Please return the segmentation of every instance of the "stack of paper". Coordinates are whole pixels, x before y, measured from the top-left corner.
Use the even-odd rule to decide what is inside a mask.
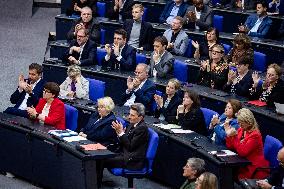
[[[208,153],[219,156],[229,156],[238,155],[236,153],[229,150],[222,150],[220,151],[212,151],[208,152]]]

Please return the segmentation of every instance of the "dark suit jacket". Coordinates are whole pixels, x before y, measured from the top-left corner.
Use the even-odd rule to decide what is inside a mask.
[[[93,18],[90,22],[90,23],[87,28],[89,31],[89,39],[90,39],[98,44],[100,44],[100,27],[99,22],[95,19]],[[75,30],[75,26],[83,21],[82,20],[81,18],[77,20],[71,28],[69,32],[67,34],[67,39],[70,40],[76,39],[76,36],[74,34]]]
[[[284,176],[284,169],[283,167],[279,165],[278,169],[272,172],[268,178],[267,179],[269,184],[272,184],[270,185],[275,186],[275,189],[284,189],[284,187],[282,187],[282,184]]]
[[[202,11],[201,12],[200,19],[197,19],[196,22],[185,22],[187,23],[183,26],[186,28],[195,29],[195,23],[198,27],[199,25],[200,30],[206,31],[207,29],[213,25],[213,15],[212,10],[208,5],[204,5],[204,7]],[[195,7],[193,6],[189,6],[186,12],[190,11],[195,12]],[[184,17],[185,21],[187,17],[185,15]]]
[[[166,5],[159,19],[160,23],[165,23],[168,17],[169,17],[172,10],[175,5],[174,1],[169,1]],[[177,16],[179,16],[183,17],[185,14],[188,7],[188,4],[187,4],[183,2],[180,6],[178,11]]]
[[[267,15],[263,20],[259,27],[258,28],[257,32],[252,32],[247,35],[254,37],[265,38],[267,35],[271,25],[272,25],[272,21]],[[245,23],[245,24],[249,30],[251,30],[255,24],[258,19],[258,15],[257,14],[253,14],[248,17]]]
[[[152,49],[153,41],[153,35],[152,37],[153,32],[153,28],[151,24],[147,22],[142,21],[141,23],[141,27],[139,39],[139,47],[143,47],[143,51],[144,50],[148,51]],[[130,20],[126,20],[123,25],[123,30],[124,28],[127,32],[127,40],[129,40],[131,32],[133,25],[134,20],[132,19],[128,19]]]
[[[282,40],[284,40],[284,20],[283,20],[278,31],[278,38]]]
[[[126,43],[124,47],[122,50],[121,55],[122,57],[119,62],[116,58],[117,58],[113,52],[112,53],[109,60],[107,62],[104,57],[103,60],[103,67],[109,67],[112,69],[116,68],[115,67],[115,64],[120,64],[120,69],[124,71],[134,71],[136,66],[136,49],[135,49],[127,44]]]
[[[161,108],[156,110],[155,115],[157,117],[161,116],[160,115],[161,113],[165,117],[165,121],[169,122],[167,123],[172,123],[177,124],[176,116],[177,114],[177,110],[178,106],[182,103],[182,100],[177,93],[172,97],[172,98],[169,103],[166,109],[164,106]],[[164,104],[167,98],[167,95],[165,95],[164,94],[163,99]]]
[[[145,106],[146,110],[146,111],[151,112],[151,107],[154,99],[153,97],[156,91],[156,87],[154,83],[148,79],[147,79],[143,86],[135,92],[134,91],[130,92],[132,93],[126,94],[126,92],[121,96],[123,96],[123,100],[124,104],[131,96],[133,92],[134,93],[136,97],[135,99],[135,103],[141,103]]]
[[[87,40],[87,41],[83,49],[83,50],[80,61],[82,63],[79,65],[84,66],[92,65],[96,64],[97,56],[97,47],[96,43],[90,40]],[[70,47],[66,53],[66,62],[68,62],[68,60],[69,56],[73,56],[76,60],[78,60],[80,56],[80,54],[76,52],[74,52],[71,54],[69,54],[69,51],[72,46],[76,46],[79,47],[79,46],[76,40],[73,40],[70,45]]]
[[[34,88],[32,92],[33,92],[29,97],[27,101],[27,107],[29,107],[34,106],[34,107],[38,104],[39,98],[41,98],[43,94],[43,89],[44,83],[45,83],[43,79],[41,79]],[[25,98],[26,92],[24,90],[20,93],[18,89],[11,95],[10,99],[11,103],[16,105],[13,107],[17,108],[19,107]],[[29,80],[28,83],[30,83]]]
[[[205,122],[203,113],[201,109],[199,108],[197,108],[190,111],[185,114],[183,113],[179,113],[178,116],[178,121],[182,128],[186,130],[191,130],[202,135],[207,136],[208,134],[207,128]]]
[[[120,13],[122,16],[122,20],[131,19],[132,19],[132,6],[136,3],[132,0],[125,0],[125,2],[122,9]],[[109,10],[107,14],[110,19],[113,19],[118,20],[119,16],[119,12],[114,12],[113,8],[114,6],[114,0],[111,1],[113,2],[111,2]]]
[[[98,142],[106,146],[110,144],[115,144],[119,141],[118,140],[115,130],[112,127],[112,122],[116,120],[116,118],[112,112],[110,113],[106,116],[98,121],[97,121],[100,117],[98,113],[96,112],[91,115],[87,124],[81,131],[85,133],[87,135],[87,139],[91,140],[92,141]]]
[[[97,16],[97,5],[96,7],[97,0],[87,0],[86,2],[82,3],[81,0],[72,0],[72,4],[71,5],[66,11],[66,15],[69,16],[73,14],[77,15],[81,15],[81,12],[79,11],[75,11],[74,8],[75,3],[77,3],[77,6],[81,8],[85,7],[86,6],[90,7],[92,10],[93,16]]]
[[[151,53],[150,67],[150,71],[151,77],[153,76],[153,72],[154,68],[156,69],[157,73],[157,77],[161,78],[165,77],[168,78],[172,78],[173,76],[173,70],[174,58],[172,54],[170,52],[166,51],[165,52],[163,56],[162,56],[160,61],[159,63],[155,65],[155,63],[153,59],[154,52]]]
[[[142,120],[141,122],[136,125],[136,127],[133,127],[133,125],[129,125],[126,130],[125,134],[120,137],[119,138],[122,149],[122,155],[124,159],[125,163],[127,169],[140,169],[144,167],[145,163],[146,156],[146,152],[148,147],[149,135],[148,128],[145,122]]]

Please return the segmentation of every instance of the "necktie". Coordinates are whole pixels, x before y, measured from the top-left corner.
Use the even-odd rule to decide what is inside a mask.
[[[71,84],[71,91],[76,92],[76,89],[75,82],[72,81]]]

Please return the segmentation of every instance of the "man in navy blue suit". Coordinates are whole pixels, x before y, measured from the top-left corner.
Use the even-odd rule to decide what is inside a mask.
[[[27,107],[35,107],[42,96],[44,82],[42,78],[41,79],[43,69],[42,66],[36,63],[32,63],[29,67],[29,74],[28,79],[24,79],[24,77],[21,73],[19,76],[19,81],[17,90],[11,95],[10,99],[11,103],[16,105],[13,107],[9,107],[3,112],[16,115],[24,117],[28,117],[28,114],[26,110]]]
[[[103,69],[110,70],[117,69],[115,70],[130,71],[134,71],[136,63],[136,50],[132,47],[126,43],[127,37],[127,32],[123,29],[116,29],[114,33],[114,41],[112,45],[111,44],[107,44],[105,45],[105,49],[107,53],[103,61]]]
[[[94,65],[96,60],[97,54],[97,47],[96,43],[89,39],[89,31],[86,29],[83,28],[77,31],[76,40],[73,40],[71,43],[66,56],[67,59],[70,64],[74,64],[83,66]]]
[[[150,112],[151,114],[151,106],[153,102],[154,98],[154,95],[156,91],[156,87],[154,83],[148,79],[148,74],[150,70],[150,66],[147,65],[143,63],[141,63],[136,66],[135,73],[136,76],[133,78],[129,76],[127,80],[127,89],[123,95],[123,99],[125,107],[126,106],[130,106],[134,104],[135,103],[141,103],[145,106],[146,110],[146,112]]]
[[[268,17],[267,13],[268,3],[265,1],[258,1],[257,4],[256,8],[257,14],[250,15],[247,19],[244,25],[242,25],[238,27],[240,33],[241,32],[248,33],[248,35],[254,37],[265,38],[267,35],[272,24],[272,20]]]

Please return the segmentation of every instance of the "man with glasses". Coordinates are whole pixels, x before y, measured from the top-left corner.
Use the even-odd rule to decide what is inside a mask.
[[[136,50],[132,47],[126,43],[127,33],[124,29],[116,29],[114,33],[114,40],[112,46],[111,44],[107,44],[105,45],[105,49],[107,53],[103,61],[103,69],[106,70],[115,70],[130,71],[134,71],[136,63]]]
[[[154,95],[156,90],[156,87],[154,83],[148,79],[149,67],[149,66],[143,63],[141,63],[136,66],[135,73],[135,77],[133,78],[129,76],[127,80],[127,89],[123,95],[123,98],[124,106],[130,106],[135,103],[142,103],[145,107],[147,112],[151,112],[151,106],[154,99]]]
[[[77,65],[86,66],[95,64],[97,53],[97,47],[94,41],[89,40],[89,34],[87,29],[81,28],[81,29],[77,31],[76,40],[73,40],[70,45],[70,47],[67,52],[66,58],[68,62],[72,65]]]
[[[270,175],[267,179],[263,180],[261,180],[257,181],[257,185],[262,189],[284,189],[284,147],[282,147],[279,151],[277,157],[277,158],[279,162],[279,167],[273,172]]]
[[[90,39],[98,44],[100,44],[100,27],[99,22],[92,18],[92,12],[91,8],[87,7],[83,7],[81,10],[81,18],[74,23],[67,35],[67,39],[70,40],[76,39],[77,32],[81,29],[85,29],[89,30],[90,35]]]
[[[42,78],[42,73],[43,69],[42,66],[36,63],[33,63],[29,65],[29,70],[28,79],[24,79],[24,75],[20,73],[18,80],[18,87],[16,91],[11,95],[10,99],[11,103],[16,105],[13,107],[9,107],[3,112],[15,115],[24,117],[28,117],[27,108],[28,107],[35,107],[42,96],[42,94],[44,82]]]

